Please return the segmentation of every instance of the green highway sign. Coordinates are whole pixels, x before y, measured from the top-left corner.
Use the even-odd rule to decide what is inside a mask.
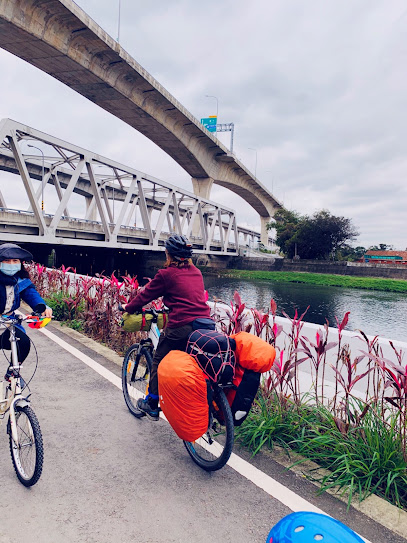
[[[200,122],[201,122],[206,129],[211,132],[216,132],[217,126],[217,116],[211,116],[207,118],[202,118]]]

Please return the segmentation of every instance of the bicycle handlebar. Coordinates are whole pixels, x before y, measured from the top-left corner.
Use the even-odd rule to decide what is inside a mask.
[[[32,328],[41,328],[45,326],[51,321],[52,317],[47,317],[39,316],[36,314],[32,314],[34,315],[27,315],[24,320],[27,322],[29,327]]]
[[[154,316],[156,316],[161,313],[169,313],[169,309],[163,309],[149,308],[147,309],[143,309],[139,311],[137,311],[133,314],[143,314],[141,313],[147,314],[151,314]],[[119,311],[123,312],[126,311],[120,303],[119,303],[118,307]]]
[[[54,317],[47,317],[39,315],[35,313],[34,313],[30,315],[26,315],[25,318],[21,319],[27,322],[32,322],[42,321],[46,319],[51,319]]]
[[[23,316],[15,315],[11,316],[7,315],[3,314],[5,315],[0,315],[0,324],[16,324],[22,321],[23,319],[24,321]]]
[[[0,315],[0,324],[7,325],[17,325],[24,321],[28,323],[29,327],[34,328],[38,328],[46,326],[50,321],[52,317],[44,317],[34,312],[30,315],[15,315],[15,314],[11,316],[7,315]]]

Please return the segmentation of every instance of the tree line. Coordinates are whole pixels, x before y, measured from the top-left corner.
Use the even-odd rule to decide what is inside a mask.
[[[275,229],[276,233],[276,243],[282,254],[288,258],[293,258],[327,260],[348,260],[353,261],[360,260],[365,254],[367,249],[361,246],[353,247],[349,244],[358,237],[359,233],[357,229],[353,224],[351,219],[333,215],[327,210],[316,211],[312,216],[303,215],[283,208],[277,211],[272,222],[267,225],[268,230]],[[385,243],[377,246],[368,247],[373,250],[387,250],[393,248]]]

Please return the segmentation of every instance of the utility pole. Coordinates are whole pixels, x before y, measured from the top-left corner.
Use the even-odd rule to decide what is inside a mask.
[[[216,125],[213,121],[213,117],[201,119],[201,123],[211,132],[223,132],[230,131],[231,133],[230,150],[233,154],[234,132],[234,123],[230,123],[218,124],[218,102],[219,102],[217,97],[213,95],[205,95],[205,97],[212,98],[216,99]]]
[[[231,136],[230,149],[231,153],[233,153],[234,130],[234,123],[226,123],[224,124],[219,124],[218,123],[216,132],[224,132],[229,131],[231,132]]]

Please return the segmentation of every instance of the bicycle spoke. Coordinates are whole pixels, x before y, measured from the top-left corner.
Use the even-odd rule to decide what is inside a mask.
[[[134,344],[127,352],[124,359],[122,369],[122,387],[125,401],[130,411],[134,416],[139,417],[144,415],[137,407],[137,400],[145,395],[147,391],[150,374],[150,370],[152,362],[150,352],[147,348]]]
[[[213,413],[211,413],[211,422],[206,433],[194,442],[188,442],[184,441],[185,446],[192,459],[202,468],[209,471],[213,471],[222,468],[229,458],[232,451],[234,436],[234,431],[232,415],[230,409],[223,391],[219,391],[217,397],[216,414],[220,415],[225,424],[221,424],[213,418]]]
[[[43,458],[43,445],[41,432],[38,421],[32,409],[28,406],[21,407],[17,406],[15,414],[16,416],[16,428],[18,443],[17,445],[10,433],[10,449],[14,466],[19,480],[26,486],[31,486],[37,482],[42,472]]]

